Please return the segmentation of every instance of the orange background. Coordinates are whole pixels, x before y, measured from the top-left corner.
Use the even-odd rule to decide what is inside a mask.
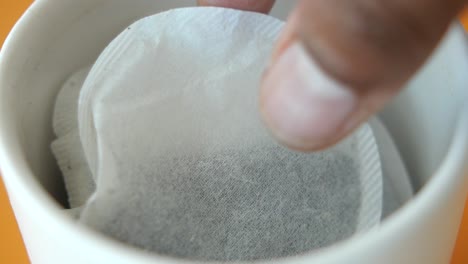
[[[25,249],[13,214],[11,210],[5,190],[2,182],[0,179],[0,263],[10,264],[22,264],[29,263]],[[0,47],[15,22],[32,1],[30,0],[0,0]],[[458,241],[455,250],[452,264],[468,264],[468,205],[465,211],[464,219],[460,229]],[[462,20],[468,31],[468,10],[466,10],[462,16]]]

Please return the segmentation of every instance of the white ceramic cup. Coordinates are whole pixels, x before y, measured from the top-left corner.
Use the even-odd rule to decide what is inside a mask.
[[[193,1],[120,0],[37,0],[13,30],[0,53],[0,164],[5,184],[32,262],[52,264],[59,263],[180,263],[184,261],[141,251],[115,241],[79,225],[64,213],[60,202],[65,200],[63,184],[49,146],[53,137],[51,122],[55,97],[63,81],[75,70],[94,61],[107,43],[129,24],[137,19],[172,7],[193,5]],[[454,25],[441,46],[423,71],[410,83],[408,87],[381,115],[399,147],[418,193],[415,198],[385,221],[380,227],[322,250],[273,262],[280,263],[449,263],[456,237],[468,188],[468,113],[465,106],[468,99],[468,61],[467,42],[460,25]],[[294,1],[280,1],[273,13],[284,18]]]

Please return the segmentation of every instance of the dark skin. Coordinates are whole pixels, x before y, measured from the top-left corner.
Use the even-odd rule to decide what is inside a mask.
[[[290,16],[272,57],[272,64],[266,72],[260,90],[260,110],[267,125],[280,142],[291,148],[306,151],[313,151],[329,147],[353,131],[371,116],[380,110],[401,90],[404,85],[424,63],[434,50],[453,20],[468,2],[466,0],[301,0]],[[258,12],[268,13],[274,5],[274,0],[198,0],[199,5],[220,6]]]

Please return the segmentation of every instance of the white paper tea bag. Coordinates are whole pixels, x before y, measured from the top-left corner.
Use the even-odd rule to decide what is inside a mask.
[[[163,254],[198,260],[252,260],[288,256],[325,246],[377,225],[380,220],[382,205],[382,179],[378,153],[371,130],[366,126],[331,150],[312,154],[296,153],[279,146],[269,136],[258,117],[257,86],[283,22],[258,14],[218,8],[189,8],[170,11],[144,19],[131,26],[109,45],[97,61],[86,81],[80,96],[79,127],[83,149],[97,188],[81,215],[82,222],[122,241]]]
[[[65,185],[68,195],[68,200],[71,208],[75,208],[81,206],[86,203],[90,196],[95,190],[95,182],[92,178],[88,165],[84,156],[79,135],[78,122],[78,100],[80,92],[86,77],[90,71],[90,67],[86,67],[72,75],[64,84],[57,97],[54,111],[53,122],[53,126],[57,139],[52,143],[51,148],[64,178]]]
[[[64,84],[57,98],[54,117],[54,130],[57,131],[57,138],[52,144],[52,148],[64,177],[67,192],[71,208],[75,208],[81,206],[91,195],[95,189],[95,183],[89,171],[87,162],[84,161],[84,157],[78,131],[77,108],[77,104],[79,97],[79,92],[91,67],[86,67],[73,74]],[[382,219],[386,218],[403,205],[413,196],[413,192],[409,177],[396,146],[388,131],[378,118],[373,118],[369,123],[376,141],[378,148],[381,162],[383,191],[383,198]],[[79,215],[80,210],[74,210],[73,215]],[[75,164],[79,166],[72,166]]]
[[[57,99],[54,117],[54,130],[57,131],[57,139],[52,143],[52,148],[64,177],[71,208],[75,208],[81,206],[91,195],[95,189],[95,183],[88,168],[88,164],[84,161],[84,157],[78,131],[77,109],[77,104],[79,97],[79,92],[91,67],[87,67],[76,72],[65,82]],[[407,202],[413,196],[413,192],[409,177],[396,146],[388,131],[378,118],[372,118],[369,123],[377,144],[381,162],[383,191],[383,197],[382,220],[391,214]],[[79,215],[80,210],[74,210],[73,216]],[[79,166],[72,166],[76,164]]]
[[[378,148],[381,164],[383,179],[382,183],[383,187],[383,198],[382,219],[384,219],[397,210],[413,197],[413,190],[409,176],[396,146],[386,127],[384,125],[378,118],[372,118],[369,122],[369,124],[372,129]]]

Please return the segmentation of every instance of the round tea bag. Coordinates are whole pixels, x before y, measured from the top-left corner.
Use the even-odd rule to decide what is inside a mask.
[[[71,208],[76,208],[86,203],[90,196],[95,190],[95,182],[92,177],[82,149],[79,133],[78,124],[78,101],[79,95],[86,77],[89,72],[91,67],[86,67],[71,75],[63,85],[57,97],[53,118],[53,128],[56,135],[57,139],[52,142],[51,147],[53,153],[64,178],[65,185],[68,196],[68,201]]]
[[[377,144],[381,162],[381,166],[383,178],[382,184],[383,192],[382,220],[389,216],[412,198],[414,193],[410,178],[396,146],[392,138],[384,124],[377,118],[371,118],[369,124],[371,127]]]
[[[94,191],[95,184],[84,157],[78,131],[77,108],[77,104],[79,97],[79,93],[91,67],[85,67],[72,74],[62,87],[56,101],[54,113],[54,128],[57,138],[52,144],[52,150],[60,168],[64,178],[71,208],[77,208],[86,202]],[[414,195],[408,174],[395,144],[387,129],[377,117],[370,120],[369,124],[371,128],[377,144],[381,162],[383,191],[382,221],[408,201]],[[76,210],[73,215],[79,216],[80,211]]]
[[[219,8],[187,8],[169,11],[136,22],[114,40],[101,55],[89,74],[80,95],[79,114],[79,129],[84,152],[97,186],[96,191],[83,209],[80,221],[119,240],[162,254],[203,261],[252,260],[289,256],[326,246],[377,225],[380,221],[382,206],[382,178],[379,157],[372,132],[367,125],[332,149],[318,153],[298,153],[278,145],[269,135],[258,116],[257,91],[261,76],[283,23],[266,15]]]

